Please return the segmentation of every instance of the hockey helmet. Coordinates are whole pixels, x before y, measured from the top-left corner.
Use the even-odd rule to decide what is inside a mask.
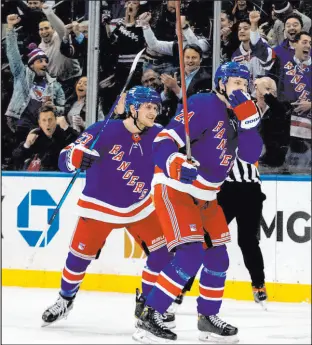
[[[219,66],[215,74],[214,81],[215,87],[218,88],[219,84],[219,82],[220,78],[222,82],[224,85],[227,81],[229,77],[239,77],[245,79],[249,82],[250,77],[250,73],[247,67],[243,64],[241,64],[237,62],[228,62]]]
[[[130,105],[134,105],[134,106],[137,112],[141,104],[146,103],[161,104],[161,98],[158,92],[156,91],[152,88],[141,86],[135,86],[128,91],[126,96],[126,100],[125,107],[127,113],[130,109]]]

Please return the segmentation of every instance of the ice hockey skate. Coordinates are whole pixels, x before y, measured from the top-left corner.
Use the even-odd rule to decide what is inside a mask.
[[[238,330],[237,328],[220,319],[217,315],[206,316],[199,314],[198,317],[198,329],[200,332],[199,336],[199,340],[204,342],[211,343],[237,343],[239,340],[237,336]]]
[[[252,289],[255,302],[260,304],[263,309],[267,311],[267,307],[266,302],[268,297],[266,292],[266,288],[264,284],[262,285],[256,286],[252,286]]]
[[[160,344],[167,343],[173,343],[173,341],[177,339],[177,335],[170,330],[166,325],[161,314],[149,306],[145,306],[143,312],[138,321],[137,326],[137,331],[133,334],[132,338],[137,341],[141,343],[147,344],[160,343]]]
[[[135,318],[135,327],[137,327],[137,323],[144,309],[145,303],[145,299],[138,288],[136,288],[136,299]],[[172,329],[176,327],[175,318],[175,314],[173,313],[168,309],[168,311],[161,315],[165,324],[167,328]]]
[[[44,327],[48,326],[53,323],[67,317],[68,313],[73,309],[73,299],[69,300],[68,300],[64,298],[60,295],[55,303],[51,306],[43,313],[42,318],[43,322],[42,327]]]

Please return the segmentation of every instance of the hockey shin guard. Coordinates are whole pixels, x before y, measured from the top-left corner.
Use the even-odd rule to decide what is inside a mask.
[[[203,261],[204,250],[203,249],[202,243],[190,243],[186,244],[183,244],[177,247],[176,253],[174,258],[160,273],[156,283],[149,295],[146,302],[147,305],[152,307],[162,314],[166,311],[171,304],[181,292],[183,288],[192,276],[195,276]]]
[[[146,264],[143,270],[142,275],[142,295],[146,298],[156,282],[158,278],[159,273],[173,258],[173,254],[168,252],[167,248],[168,247],[164,246],[150,253],[147,258]]]
[[[61,289],[60,293],[63,297],[68,298],[74,298],[81,284],[86,273],[87,268],[91,262],[91,260],[84,259],[76,256],[70,252],[69,253],[63,271],[61,283]]]
[[[224,291],[224,287],[226,278],[226,272],[229,266],[229,258],[225,244],[220,246],[211,248],[206,250],[204,258],[204,266],[201,272],[200,281],[200,295],[197,300],[198,306],[197,308],[199,313],[206,316],[210,315],[214,315],[218,314],[221,306]]]

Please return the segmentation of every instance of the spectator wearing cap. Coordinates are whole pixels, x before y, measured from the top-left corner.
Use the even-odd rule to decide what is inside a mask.
[[[66,95],[71,92],[74,85],[77,80],[81,75],[82,71],[78,60],[69,58],[61,54],[60,48],[62,40],[66,33],[65,25],[60,18],[58,18],[51,8],[45,3],[42,8],[48,20],[46,21],[42,21],[39,25],[39,33],[41,38],[41,42],[39,48],[45,52],[49,59],[48,70],[51,75],[58,78],[58,79],[62,84]]]
[[[302,20],[303,25],[302,27],[303,31],[305,31],[309,32],[309,31],[311,27],[311,19],[302,13],[295,9],[293,9],[292,5],[287,1],[278,1],[274,2],[274,13],[277,18],[278,18],[275,22],[273,28],[274,37],[273,40],[273,46],[277,46],[283,43],[284,39],[285,39],[284,30],[284,22],[285,18],[292,14],[296,14],[300,16]]]
[[[33,49],[28,56],[28,67],[23,64],[17,45],[17,35],[14,29],[14,25],[18,24],[20,20],[19,15],[13,14],[7,17],[8,26],[6,36],[6,52],[10,67],[14,80],[14,85],[13,94],[5,114],[7,117],[8,125],[14,133],[16,130],[17,142],[24,140],[30,129],[35,127],[37,123],[37,112],[43,103],[48,101],[54,104],[56,114],[60,115],[64,112],[65,96],[61,85],[47,73],[47,68],[49,60],[45,52],[33,45]]]
[[[78,133],[72,128],[67,123],[64,116],[58,117],[56,116],[54,107],[51,105],[43,105],[38,111],[38,122],[39,128],[36,128],[30,131],[27,136],[25,141],[21,142],[17,148],[13,151],[12,158],[13,164],[17,170],[44,171],[48,170],[53,171],[58,171],[58,158],[62,149],[77,139]]]

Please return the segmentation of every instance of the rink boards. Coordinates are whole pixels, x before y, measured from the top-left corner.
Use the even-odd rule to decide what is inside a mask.
[[[59,288],[61,274],[68,250],[68,245],[77,220],[75,213],[75,206],[85,181],[83,176],[79,177],[62,207],[59,216],[50,228],[48,220],[68,185],[72,176],[59,173],[33,173],[3,172],[2,177],[2,259],[2,285],[11,286]],[[261,246],[263,252],[268,293],[271,301],[288,302],[311,302],[311,181],[309,176],[300,176],[294,177],[269,175],[263,177],[263,190],[267,197],[264,206],[260,232]],[[116,229],[109,237],[99,259],[92,263],[80,289],[99,291],[133,293],[136,287],[140,287],[140,275],[145,262],[143,253],[124,229]],[[230,226],[232,241],[228,246],[230,264],[224,297],[242,300],[252,300],[249,276],[243,262],[241,253],[237,243],[236,224],[234,220]],[[198,281],[189,294],[194,296],[198,295]]]

